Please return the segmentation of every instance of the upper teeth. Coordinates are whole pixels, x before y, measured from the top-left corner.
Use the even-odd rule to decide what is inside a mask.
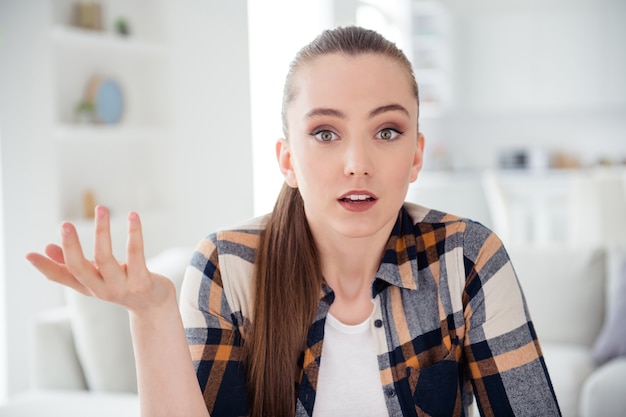
[[[367,195],[350,195],[345,198],[355,201],[358,200],[365,200],[369,198],[371,198]]]

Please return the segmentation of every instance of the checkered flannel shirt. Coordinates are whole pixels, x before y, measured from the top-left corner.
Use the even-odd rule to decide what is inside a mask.
[[[473,393],[483,416],[559,416],[560,412],[522,292],[508,256],[500,240],[490,230],[477,223],[406,202],[400,211],[372,286],[374,305],[372,329],[377,347],[381,386],[390,416],[467,416]],[[243,346],[253,311],[251,288],[255,253],[266,218],[259,218],[241,227],[219,232],[200,242],[185,276],[181,298],[181,311],[198,380],[211,417],[248,415],[245,373],[243,363]],[[321,291],[316,317],[309,330],[307,346],[303,356],[295,416],[312,416],[324,335],[325,318],[334,298],[332,290],[325,286]]]

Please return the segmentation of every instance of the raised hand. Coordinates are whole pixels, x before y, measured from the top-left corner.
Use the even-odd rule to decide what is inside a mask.
[[[62,246],[51,244],[45,248],[45,255],[30,252],[26,257],[33,265],[49,279],[69,287],[85,295],[92,296],[121,305],[131,311],[138,312],[147,311],[154,307],[158,307],[167,301],[169,297],[175,296],[175,289],[170,280],[162,276],[150,272],[146,267],[140,218],[137,213],[131,212],[128,217],[127,261],[122,263],[115,259],[112,253],[109,212],[105,207],[97,206],[95,214],[94,260],[90,261],[85,258],[75,227],[70,223],[63,223],[61,227]]]

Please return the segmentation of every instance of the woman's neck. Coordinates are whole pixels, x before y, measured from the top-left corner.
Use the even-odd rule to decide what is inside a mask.
[[[382,251],[378,250],[372,251],[370,247],[364,249],[360,254],[356,255],[353,253],[354,246],[352,246],[349,251],[336,250],[331,253],[319,254],[322,261],[322,272],[325,279],[329,286],[336,292],[340,292],[347,297],[353,297],[360,287],[364,285],[369,287],[377,270],[381,257]]]
[[[316,236],[316,244],[318,248],[322,272],[326,282],[333,290],[335,297],[331,310],[332,314],[341,321],[347,324],[357,324],[366,319],[371,313],[372,306],[371,299],[371,285],[379,266],[390,232],[382,231],[376,235],[365,238],[349,238],[345,237],[330,239]]]

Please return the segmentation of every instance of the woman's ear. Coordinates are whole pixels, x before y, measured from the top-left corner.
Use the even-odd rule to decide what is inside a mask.
[[[276,155],[279,167],[284,177],[285,181],[289,186],[293,188],[297,188],[297,181],[294,169],[292,163],[291,153],[289,147],[287,140],[281,137],[276,143]]]
[[[417,146],[416,146],[413,160],[413,164],[411,168],[410,177],[410,181],[411,183],[417,180],[420,171],[421,171],[423,164],[424,147],[425,139],[423,134],[419,131],[417,141]]]

